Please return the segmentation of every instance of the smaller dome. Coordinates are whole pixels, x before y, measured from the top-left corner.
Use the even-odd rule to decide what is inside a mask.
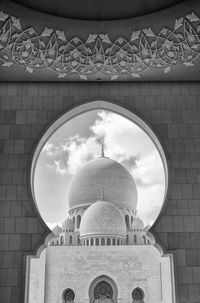
[[[144,225],[143,221],[139,218],[138,217],[134,219],[132,224],[132,228],[133,230],[136,229],[144,230]]]
[[[59,233],[63,232],[62,231],[61,227],[58,225],[56,225],[52,230],[52,231],[56,237],[60,234]]]
[[[88,208],[85,212],[82,218],[80,226],[80,237],[93,236],[107,236],[122,237],[126,237],[126,227],[124,217],[120,209],[116,207],[113,203],[105,201],[97,201]]]
[[[68,229],[73,230],[74,230],[74,223],[72,219],[68,218],[65,220],[64,221],[62,225],[62,230],[70,230]]]

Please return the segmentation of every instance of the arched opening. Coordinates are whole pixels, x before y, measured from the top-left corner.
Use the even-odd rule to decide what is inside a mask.
[[[74,303],[75,295],[74,291],[71,289],[66,289],[63,293],[63,303]]]
[[[72,235],[70,235],[69,238],[69,244],[72,245],[73,239]]]
[[[81,216],[79,214],[77,217],[77,229],[81,228],[80,227],[81,220]]]
[[[62,235],[60,238],[60,245],[63,245],[64,243],[64,239]]]
[[[115,284],[114,280],[107,276],[103,275],[102,275],[93,280],[89,287],[89,297],[90,303],[117,303],[118,290],[117,287],[116,282]]]
[[[94,291],[94,303],[113,302],[113,290],[111,286],[108,282],[104,281],[101,281],[95,286]]]
[[[143,237],[142,237],[145,245],[146,243],[146,238],[143,234]]]
[[[132,299],[133,299],[132,303],[145,303],[144,298],[144,294],[143,290],[139,288],[135,288],[132,293]]]
[[[134,244],[137,244],[137,235],[134,235]]]
[[[48,141],[53,135],[57,136],[58,131],[60,137],[61,128],[65,125],[69,126],[65,129],[69,130],[72,123],[78,125],[80,123],[74,123],[72,119],[78,119],[84,116],[84,120],[88,120],[85,117],[91,113],[96,112],[110,111],[111,115],[117,115],[133,124],[135,129],[132,131],[133,135],[135,130],[137,130],[137,134],[145,139],[147,138],[150,148],[143,148],[148,151],[153,148],[156,152],[155,160],[156,164],[151,166],[158,167],[162,167],[159,172],[160,179],[164,180],[163,189],[162,193],[159,197],[161,204],[159,208],[152,219],[152,224],[158,215],[162,207],[162,203],[164,200],[166,195],[168,183],[168,174],[166,158],[161,145],[158,139],[149,126],[140,118],[131,112],[120,106],[103,101],[94,101],[77,107],[63,115],[49,127],[44,136],[39,143],[35,151],[31,168],[31,187],[34,200],[45,222],[49,221],[42,212],[42,208],[40,203],[43,203],[39,193],[41,182],[35,182],[35,178],[37,178],[40,172],[39,169],[41,154],[54,155],[56,150],[60,151],[60,146],[54,146],[51,142],[49,145]],[[55,169],[56,174],[64,174],[66,170],[60,160],[55,160],[55,162],[50,166],[52,170]],[[52,195],[52,200],[55,201],[53,198],[57,193],[54,186],[54,191],[49,191],[49,195],[42,195],[43,199]],[[136,152],[136,144],[134,143],[134,147],[133,151],[130,151],[128,157],[136,157],[130,153],[134,153],[134,149]],[[127,217],[127,225],[130,229],[130,225],[132,218],[130,218],[130,223]],[[148,199],[148,194],[142,194],[142,198]],[[65,213],[61,207],[59,212]],[[148,175],[154,175],[150,170]],[[139,142],[139,140],[132,140],[133,142]],[[73,134],[69,134],[69,137],[73,137]],[[105,114],[102,119],[107,118]],[[111,150],[110,145],[107,150]],[[120,127],[123,125],[118,123]],[[95,152],[98,152],[95,147]],[[122,147],[123,142],[120,143]],[[140,148],[139,144],[137,148]],[[74,216],[72,220],[75,220]],[[138,162],[137,156],[136,158]]]
[[[35,158],[38,159],[40,153],[46,142],[45,140],[50,137],[51,133],[59,128],[63,124],[67,121],[70,121],[81,113],[85,113],[92,108],[103,110],[107,110],[107,109],[111,110],[116,114],[120,114],[128,119],[130,123],[134,122],[145,134],[149,136],[150,140],[152,141],[154,145],[157,150],[157,155],[159,156],[163,166],[163,170],[165,175],[165,181],[164,192],[163,197],[159,200],[163,202],[167,189],[167,177],[168,179],[167,166],[165,156],[161,146],[158,140],[155,135],[149,127],[139,118],[137,116],[122,108],[114,105],[107,102],[92,102],[86,105],[82,107],[82,106],[78,107],[65,115],[56,121],[52,127],[50,127],[45,135],[45,139],[43,139],[41,143],[37,146]],[[33,163],[31,176],[32,190],[35,201],[36,201],[36,198],[34,184],[34,174],[36,170],[36,161]],[[55,166],[51,169],[55,169],[57,174],[59,172],[61,175],[65,169],[61,166],[57,167]],[[115,239],[112,238],[107,240],[107,245],[116,245],[117,243]],[[125,219],[126,225],[130,228],[129,216],[127,214],[127,219]],[[152,223],[158,215],[162,206],[161,202],[160,208],[157,212],[154,219]],[[100,244],[99,239],[96,239],[95,244],[97,246]],[[172,262],[168,262],[169,267],[173,268]],[[130,238],[129,244],[133,242],[133,238]],[[172,277],[171,287],[173,289],[173,279]],[[57,159],[54,165],[59,165]],[[131,150],[128,158],[132,157]],[[75,217],[71,216],[73,217],[74,225],[75,227]],[[115,237],[112,233],[109,237]],[[86,239],[83,244],[85,245],[87,244]],[[133,157],[135,162],[138,159]],[[103,249],[100,246],[97,250]],[[118,124],[118,129],[120,129],[121,125],[120,123],[120,128]],[[161,283],[160,289],[164,283]],[[72,237],[70,241],[72,245]],[[124,237],[124,245],[126,241]],[[163,275],[160,279],[161,280],[163,279]],[[114,248],[110,247],[109,250]],[[76,217],[76,212],[74,212],[74,213]],[[130,218],[130,219],[132,223],[132,218]],[[73,244],[77,241],[75,240]],[[169,303],[173,302],[171,300]],[[94,246],[92,249],[94,250]],[[83,142],[84,140],[80,141]]]
[[[125,220],[127,229],[129,229],[129,216],[127,215],[125,215]]]
[[[132,224],[134,219],[132,215],[131,218],[131,226]]]

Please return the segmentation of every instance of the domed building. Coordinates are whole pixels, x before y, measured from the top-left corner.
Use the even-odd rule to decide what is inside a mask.
[[[168,264],[169,260],[162,258],[159,251],[153,246],[153,242],[147,234],[149,226],[145,226],[141,219],[137,216],[137,209],[138,195],[136,185],[130,173],[119,163],[105,156],[103,151],[101,157],[92,160],[82,167],[72,180],[68,198],[69,210],[62,227],[56,226],[53,230],[54,235],[48,245],[43,262],[43,277],[39,282],[43,281],[44,295],[43,301],[39,301],[36,295],[37,303],[53,303],[57,302],[64,303],[68,302],[108,303],[126,302],[135,303],[169,303],[169,294],[172,288]],[[41,276],[41,269],[37,274]],[[162,285],[165,277],[165,286]],[[37,294],[36,287],[32,286]],[[36,285],[35,281],[32,285]]]
[[[105,156],[103,149],[101,156],[90,161],[80,169],[71,181],[68,198],[69,209],[68,216],[62,225],[62,233],[61,231],[59,245],[55,236],[51,241],[49,246],[62,245],[113,245],[136,244],[150,244],[150,239],[147,239],[144,230],[145,226],[141,219],[137,218],[137,209],[138,195],[136,185],[133,178],[124,166],[117,162]]]

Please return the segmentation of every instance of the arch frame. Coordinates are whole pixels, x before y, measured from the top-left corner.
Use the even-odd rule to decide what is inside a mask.
[[[92,303],[94,302],[94,292],[95,288],[101,281],[105,281],[106,282],[112,287],[113,293],[113,301],[116,303],[117,303],[118,291],[117,285],[114,280],[107,275],[99,275],[101,276],[97,276],[90,284],[88,291],[89,302]]]
[[[108,110],[112,112],[120,115],[134,123],[144,131],[150,138],[156,147],[158,151],[162,161],[164,169],[165,179],[165,190],[163,202],[160,212],[156,220],[153,225],[154,226],[158,220],[165,207],[165,203],[167,195],[169,184],[169,168],[167,157],[164,151],[164,147],[161,140],[155,130],[153,130],[149,122],[132,108],[131,109],[112,100],[104,98],[98,98],[90,100],[86,100],[80,104],[74,106],[68,109],[58,117],[49,125],[48,125],[39,139],[37,143],[33,152],[31,161],[30,166],[30,187],[35,206],[40,217],[43,221],[45,225],[45,223],[41,216],[37,205],[36,200],[34,189],[34,177],[36,166],[37,161],[41,151],[44,146],[50,137],[63,125],[67,122],[79,115],[89,111],[96,110]]]
[[[44,129],[35,145],[29,164],[29,176],[30,192],[32,195],[32,199],[38,216],[43,226],[48,230],[43,237],[44,241],[35,248],[35,255],[27,255],[26,263],[25,288],[25,303],[28,302],[28,294],[29,284],[28,280],[30,268],[30,258],[39,258],[42,251],[46,248],[48,243],[53,236],[43,219],[37,205],[34,190],[34,174],[38,157],[45,144],[53,133],[65,123],[79,115],[91,110],[109,110],[126,118],[133,122],[142,129],[151,139],[155,145],[161,157],[163,164],[165,175],[165,192],[162,206],[159,214],[151,228],[147,233],[149,237],[153,240],[155,246],[163,257],[169,257],[172,271],[172,284],[173,302],[175,303],[177,290],[175,281],[176,279],[175,271],[176,265],[175,261],[173,257],[174,252],[167,250],[163,243],[160,243],[153,230],[163,213],[166,206],[168,192],[171,186],[169,178],[169,173],[170,171],[168,163],[168,159],[164,145],[160,137],[149,122],[134,108],[123,105],[116,100],[105,98],[95,98],[91,99],[87,99],[80,103],[73,106],[69,106],[69,108],[47,125]]]

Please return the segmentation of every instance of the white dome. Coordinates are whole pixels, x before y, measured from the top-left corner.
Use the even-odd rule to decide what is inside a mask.
[[[73,230],[74,230],[74,223],[72,219],[68,218],[65,220],[64,221],[62,225],[62,230],[70,230],[68,229]]]
[[[126,227],[124,217],[122,213],[119,208],[118,208],[112,203],[105,201],[97,201],[88,208],[85,212],[82,218],[80,226],[80,237],[93,236],[107,236],[122,237],[126,237]]]
[[[57,225],[52,229],[52,231],[56,237],[60,234],[59,233],[63,232],[62,231],[61,227]]]
[[[132,177],[128,171],[122,165],[115,161],[109,158],[104,157],[100,157],[92,160],[87,163],[73,178],[70,187],[68,199],[69,207],[71,209],[82,206],[86,205],[90,205],[101,199],[101,195],[103,191],[104,200],[111,202],[119,207],[123,208],[136,209],[137,203],[137,191],[135,183]]]
[[[138,218],[134,218],[132,225],[132,229],[135,230],[133,229],[138,229],[143,230],[145,226],[144,225],[143,221],[139,218],[137,217]]]

